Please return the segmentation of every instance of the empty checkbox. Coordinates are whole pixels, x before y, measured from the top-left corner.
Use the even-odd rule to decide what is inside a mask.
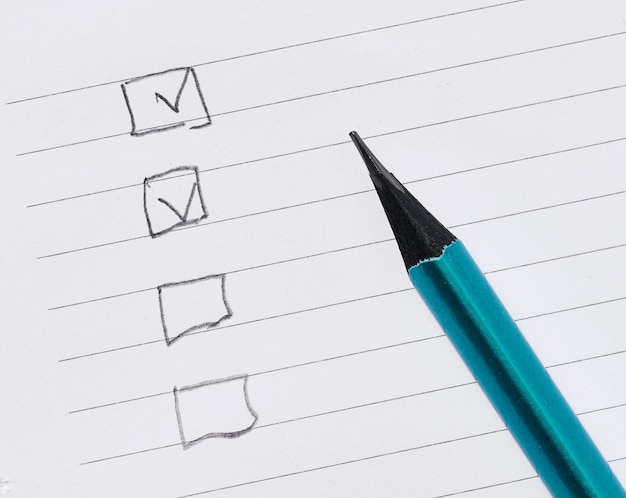
[[[167,346],[188,334],[209,330],[232,316],[232,311],[226,298],[225,283],[225,275],[211,275],[196,279],[160,285],[157,289],[159,300],[162,325]]]
[[[250,431],[258,421],[258,416],[250,404],[247,391],[248,375],[241,375],[222,379],[212,380],[179,388],[174,388],[175,407],[181,440],[184,450],[201,441],[210,438],[233,438],[238,437]]]

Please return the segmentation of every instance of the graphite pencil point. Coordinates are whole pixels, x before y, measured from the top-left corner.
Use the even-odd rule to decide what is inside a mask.
[[[358,150],[367,168],[390,224],[397,242],[407,270],[423,261],[439,257],[445,248],[455,241],[456,237],[443,226],[404,186],[395,176],[388,171],[365,144],[358,134],[353,131],[350,136]]]

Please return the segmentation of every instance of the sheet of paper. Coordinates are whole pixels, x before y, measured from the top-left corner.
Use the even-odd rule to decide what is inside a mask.
[[[0,497],[306,497],[335,496],[506,497],[549,496],[545,488],[408,281],[385,216],[348,132],[356,129],[387,167],[465,242],[618,476],[626,483],[626,175],[623,162],[626,155],[626,7],[619,1],[590,2],[565,0],[347,1],[71,2],[3,2],[0,23],[2,53],[2,195],[0,391]]]

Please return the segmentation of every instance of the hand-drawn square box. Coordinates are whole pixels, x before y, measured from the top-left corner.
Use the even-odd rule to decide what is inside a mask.
[[[197,384],[174,389],[175,407],[182,446],[186,449],[203,440],[210,438],[236,438],[252,430],[259,417],[250,404],[247,391],[248,375],[240,375],[227,378],[208,381]]]
[[[150,235],[153,239],[178,227],[195,224],[209,216],[202,193],[198,169],[194,166],[181,166],[144,179],[144,211]]]
[[[211,275],[191,280],[164,284],[157,287],[158,292],[161,318],[166,344],[170,345],[187,334],[208,330],[217,326],[223,321],[232,316],[232,311],[226,297],[225,288],[225,275]]]
[[[196,124],[189,129],[198,129],[211,124],[211,119],[200,86],[195,70],[190,67],[173,69],[132,79],[122,83],[121,87],[131,120],[131,136],[141,136],[151,133],[164,131],[184,126],[190,121]]]

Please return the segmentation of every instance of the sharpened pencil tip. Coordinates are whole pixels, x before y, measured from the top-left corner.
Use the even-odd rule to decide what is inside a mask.
[[[384,184],[390,185],[403,192],[407,192],[405,188],[397,178],[387,170],[367,146],[356,131],[351,131],[349,135],[360,154],[364,162],[375,185],[380,186]]]
[[[445,248],[456,239],[434,216],[425,209],[394,175],[388,171],[365,144],[357,132],[351,131],[349,135],[363,159],[391,226],[407,269],[426,260],[439,257]]]

